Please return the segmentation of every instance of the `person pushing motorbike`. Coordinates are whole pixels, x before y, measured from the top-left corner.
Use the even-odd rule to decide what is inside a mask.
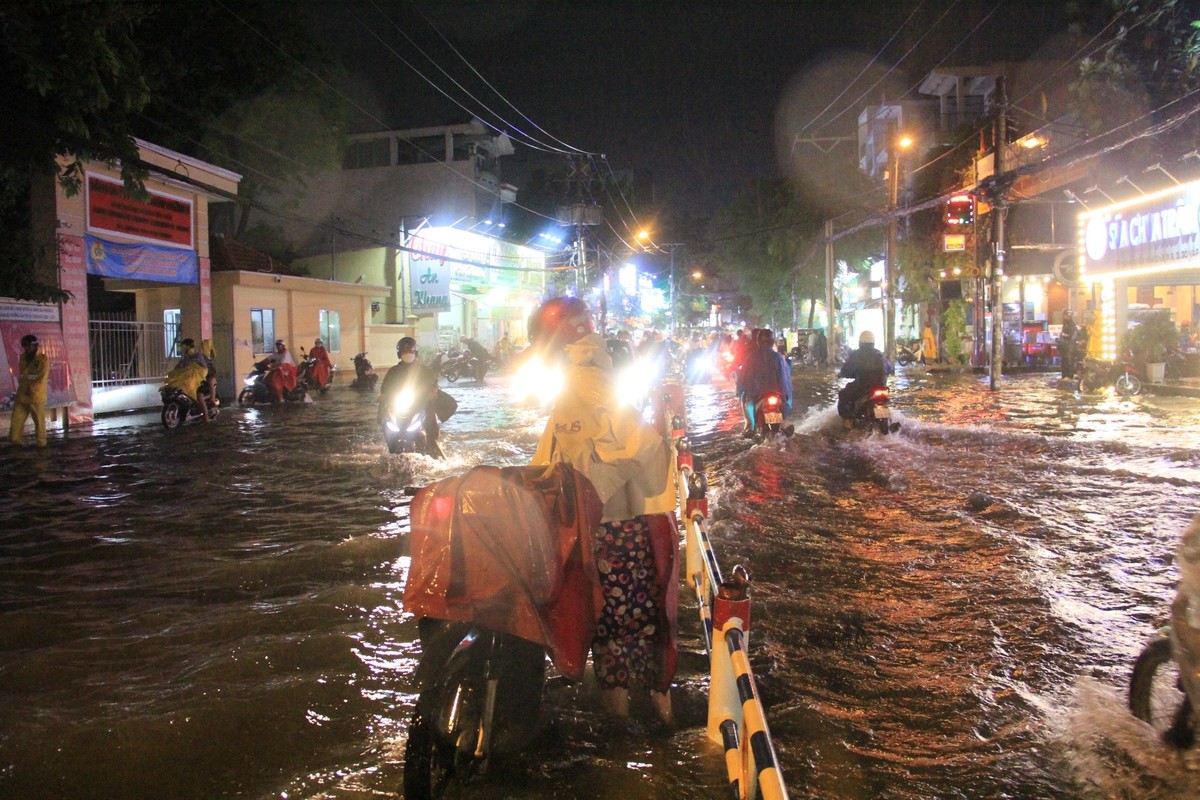
[[[840,377],[853,379],[839,391],[837,410],[844,423],[848,427],[854,415],[857,402],[868,395],[875,388],[886,385],[890,368],[883,354],[875,348],[875,337],[871,331],[863,331],[859,338],[859,347],[848,356],[840,371]]]
[[[592,645],[593,663],[605,710],[619,718],[629,715],[629,691],[631,680],[649,689],[653,711],[665,725],[673,722],[669,690],[675,671],[676,614],[678,599],[677,531],[672,514],[676,505],[672,458],[666,442],[631,406],[618,402],[605,340],[595,332],[588,305],[576,298],[554,298],[546,302],[529,318],[530,342],[546,361],[565,362],[563,388],[557,396],[532,464],[567,463],[591,481],[603,505],[601,527],[595,531],[595,554],[604,600]]]
[[[444,455],[438,442],[440,429],[437,416],[431,406],[438,393],[437,374],[417,360],[418,348],[416,340],[407,336],[398,340],[396,349],[399,362],[388,371],[381,386],[377,420],[382,425],[388,416],[388,410],[396,394],[407,388],[411,388],[418,402],[425,410],[424,428],[433,457],[440,458]]]

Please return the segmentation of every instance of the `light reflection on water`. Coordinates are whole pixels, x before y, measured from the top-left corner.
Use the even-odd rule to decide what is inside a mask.
[[[1179,777],[1121,712],[1117,696],[1135,652],[1163,613],[1175,574],[1169,556],[1184,522],[1200,505],[1200,402],[1184,398],[1077,397],[1044,374],[1008,378],[999,394],[975,376],[900,375],[892,396],[904,429],[887,439],[845,434],[831,408],[837,385],[825,375],[799,375],[794,440],[752,447],[735,435],[741,418],[724,384],[691,387],[688,404],[696,450],[707,463],[715,501],[712,529],[721,564],[746,563],[755,575],[751,650],[786,776],[795,797],[1134,797],[1144,775],[1113,754],[1144,765],[1169,798]],[[405,487],[456,474],[477,463],[524,464],[536,445],[544,417],[535,409],[513,409],[500,378],[451,388],[461,409],[445,428],[446,461],[387,454],[376,429],[373,398],[342,389],[304,408],[225,409],[215,425],[165,433],[155,413],[108,418],[44,452],[5,451],[7,485],[0,489],[0,687],[0,794],[24,797],[345,797],[395,791],[418,650],[414,621],[403,612]],[[553,725],[532,752],[514,760],[470,796],[577,797],[607,796],[712,797],[724,794],[719,754],[704,742],[704,659],[687,656],[676,696],[683,728],[670,736],[611,737],[589,686],[556,690]],[[686,607],[680,616],[686,636],[696,611]]]

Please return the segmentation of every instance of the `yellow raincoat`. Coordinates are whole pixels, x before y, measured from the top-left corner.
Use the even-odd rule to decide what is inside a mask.
[[[668,513],[675,510],[677,500],[674,478],[674,465],[668,445],[653,427],[645,423],[637,409],[618,403],[611,375],[611,362],[603,340],[598,334],[590,334],[564,349],[570,362],[564,371],[564,387],[557,399],[533,460],[532,464],[568,463],[591,481],[603,505],[602,522],[632,519],[640,515]]]
[[[197,360],[191,360],[171,370],[166,376],[165,385],[172,388],[179,388],[193,401],[197,401],[197,390],[207,377],[208,368],[205,364]]]
[[[922,340],[923,357],[928,362],[933,362],[937,360],[938,355],[936,338],[931,327],[927,325],[924,329]]]

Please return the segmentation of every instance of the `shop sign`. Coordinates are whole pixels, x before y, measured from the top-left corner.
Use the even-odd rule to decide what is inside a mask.
[[[1187,262],[1200,256],[1200,182],[1170,188],[1164,193],[1158,193],[1083,214],[1080,218],[1081,248],[1086,255],[1086,270],[1089,278],[1126,270],[1150,267],[1167,267],[1174,264],[1184,267],[1195,267]]]
[[[965,234],[943,234],[943,250],[946,252],[956,252],[965,251],[966,247],[966,238]]]
[[[447,263],[414,258],[411,263],[411,305],[416,315],[447,311],[451,309],[450,296],[450,286],[454,273],[454,265]]]
[[[139,241],[180,248],[192,249],[194,245],[193,236],[193,212],[192,199],[149,190],[150,201],[144,201],[128,195],[120,181],[103,176],[89,173],[87,177],[87,230],[116,234]]]

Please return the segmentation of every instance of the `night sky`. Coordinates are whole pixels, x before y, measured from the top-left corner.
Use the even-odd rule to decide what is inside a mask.
[[[834,199],[841,189],[835,166],[854,162],[855,145],[843,142],[827,157],[809,145],[792,150],[796,132],[817,136],[852,135],[862,104],[902,96],[942,59],[950,66],[1029,57],[1053,35],[1064,37],[1076,4],[1035,0],[825,0],[821,2],[664,3],[642,2],[409,2],[405,0],[350,0],[316,5],[316,30],[349,74],[338,86],[368,113],[357,123],[360,130],[458,122],[474,114],[505,130],[521,129],[556,147],[555,138],[577,148],[606,155],[615,170],[633,169],[652,176],[653,204],[677,213],[708,214],[722,207],[750,177],[790,174]],[[470,112],[449,101],[401,60],[401,56],[466,106]],[[520,145],[513,169],[518,172],[542,157]],[[474,101],[439,70],[445,70],[476,96]],[[813,120],[843,90],[843,94],[821,118]]]

